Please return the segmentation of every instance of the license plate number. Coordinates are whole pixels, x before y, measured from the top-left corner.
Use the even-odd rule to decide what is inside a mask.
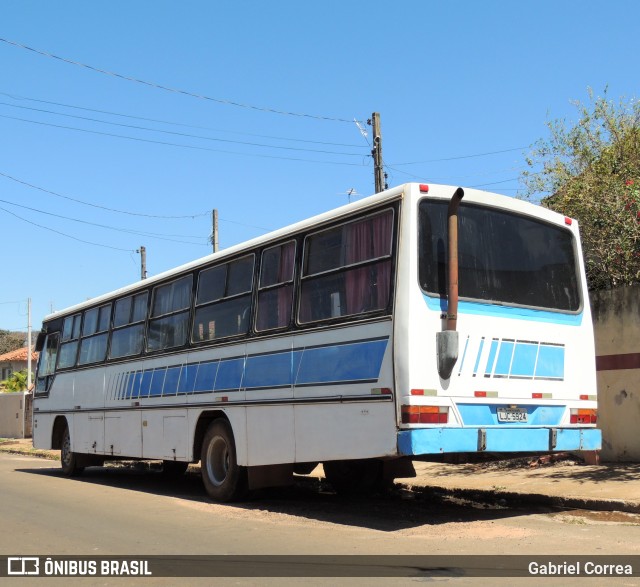
[[[527,410],[524,408],[497,408],[497,417],[499,422],[527,422]]]

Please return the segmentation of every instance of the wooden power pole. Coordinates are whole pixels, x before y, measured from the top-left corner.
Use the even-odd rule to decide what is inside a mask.
[[[382,150],[382,144],[380,120],[380,113],[374,112],[371,119],[373,142],[372,153],[374,164],[375,193],[378,193],[386,189],[385,177],[383,165]]]
[[[212,235],[211,240],[213,247],[213,251],[214,253],[218,252],[219,248],[218,235],[218,210],[213,208],[212,215]]]
[[[139,249],[139,250],[141,257],[141,279],[143,280],[147,278],[146,259],[146,247],[142,245]]]

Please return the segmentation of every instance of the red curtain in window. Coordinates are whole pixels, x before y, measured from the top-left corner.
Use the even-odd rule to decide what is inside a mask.
[[[295,256],[295,243],[291,242],[280,247],[280,253],[277,279],[275,283],[284,284],[267,291],[263,291],[259,294],[257,330],[265,330],[287,326],[290,322],[292,306],[292,284]]]
[[[293,278],[293,274],[295,257],[295,243],[292,242],[285,245],[281,248],[279,279],[281,283],[291,282]],[[283,327],[288,325],[291,317],[292,295],[292,285],[286,285],[278,289],[278,327]]]
[[[390,261],[385,261],[368,266],[346,271],[346,292],[347,314],[354,314],[384,308],[388,302],[391,266]],[[346,264],[349,265],[390,255],[392,222],[393,214],[389,211],[350,225],[346,226]]]

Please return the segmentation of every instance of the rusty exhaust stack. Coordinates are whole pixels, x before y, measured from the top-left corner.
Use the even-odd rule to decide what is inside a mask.
[[[448,274],[447,295],[448,299],[447,304],[447,325],[446,329],[450,331],[455,331],[457,327],[458,295],[459,272],[458,271],[458,209],[464,194],[463,188],[458,188],[451,199],[448,208],[447,222],[448,224]]]
[[[448,269],[446,330],[436,333],[437,345],[437,362],[439,375],[443,379],[449,379],[458,357],[459,340],[457,331],[458,291],[458,209],[465,192],[462,188],[458,188],[451,199],[448,208],[447,224],[448,238]]]

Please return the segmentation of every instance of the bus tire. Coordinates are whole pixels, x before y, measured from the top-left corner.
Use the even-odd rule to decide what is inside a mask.
[[[382,488],[382,463],[374,459],[359,459],[355,460],[330,461],[322,463],[326,478],[338,494],[345,495],[367,494],[373,492]]]
[[[226,502],[239,500],[246,496],[248,488],[246,468],[238,465],[234,438],[230,424],[227,420],[220,418],[215,420],[209,425],[203,441],[201,453],[201,472],[204,485],[209,496],[216,501]]]
[[[68,425],[66,425],[62,436],[61,451],[61,467],[62,471],[65,476],[75,476],[79,475],[83,472],[84,467],[78,465],[78,455],[71,450],[71,439]]]

